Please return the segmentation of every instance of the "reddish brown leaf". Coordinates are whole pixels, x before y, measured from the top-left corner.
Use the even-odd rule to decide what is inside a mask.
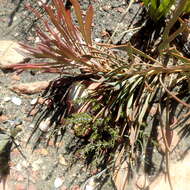
[[[94,15],[92,4],[91,7],[90,5],[86,14],[85,23],[85,30],[87,42],[91,45],[92,45],[91,34],[91,30],[93,18],[93,13]]]
[[[82,13],[80,8],[80,4],[79,4],[78,0],[70,0],[70,1],[72,4],[74,8],[78,23],[79,23],[79,27],[83,37],[86,43],[88,44],[88,41],[86,37],[85,30],[85,26],[83,22]]]

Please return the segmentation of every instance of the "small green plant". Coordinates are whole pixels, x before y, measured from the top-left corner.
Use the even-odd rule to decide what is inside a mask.
[[[166,16],[166,13],[167,15],[172,5],[174,5],[175,1],[176,0],[143,0],[144,3],[147,8],[151,18],[155,21],[157,21]]]
[[[144,4],[145,5],[152,20],[154,20],[156,22],[163,18],[170,12],[172,5],[176,5],[176,0],[143,0]],[[181,3],[183,4],[183,9],[181,9],[181,13],[184,14],[189,13],[190,11],[190,2],[187,0]],[[179,3],[178,1],[177,3]]]
[[[183,12],[185,13],[189,13],[190,11],[190,1],[186,1]]]

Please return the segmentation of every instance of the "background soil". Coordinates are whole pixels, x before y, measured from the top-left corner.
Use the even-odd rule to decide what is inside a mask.
[[[22,130],[16,139],[17,144],[19,144],[22,152],[25,155],[26,159],[19,153],[18,149],[14,149],[11,154],[11,166],[10,175],[8,179],[7,186],[7,190],[40,190],[44,189],[49,190],[58,189],[62,190],[67,189],[80,189],[79,186],[85,182],[85,180],[97,172],[86,168],[83,160],[78,158],[78,160],[72,164],[73,158],[72,152],[76,147],[79,141],[68,128],[60,144],[56,145],[60,148],[56,149],[52,141],[50,142],[50,146],[46,147],[43,141],[38,148],[32,153],[32,143],[26,146],[26,142],[34,126],[34,121],[32,121],[32,117],[27,117],[30,110],[32,108],[31,101],[36,98],[39,94],[31,95],[19,95],[10,90],[13,85],[17,85],[21,83],[40,81],[48,81],[58,77],[58,75],[37,73],[34,75],[29,71],[23,72],[18,76],[14,73],[5,73],[0,70],[0,110],[2,114],[0,122],[0,127],[7,129],[15,125],[20,125]],[[125,43],[132,35],[137,30],[127,30],[132,26],[136,27],[135,25],[142,17],[142,9],[139,3],[133,4],[128,13],[125,14],[128,4],[128,0],[92,0],[91,2],[95,11],[93,34],[93,37],[96,42],[106,42],[111,34],[112,35],[119,24],[118,30],[112,39],[112,43],[116,44]],[[29,2],[36,7],[36,1],[30,0],[1,0],[0,5],[0,40],[11,40],[24,42],[32,45],[36,39],[35,32],[34,32],[36,23],[40,23],[40,21],[35,19],[35,17],[24,8],[24,4]],[[182,154],[178,154],[179,152],[183,152],[187,153],[190,146],[189,141],[185,140],[180,144],[180,149],[177,147],[173,156],[175,160],[180,159]],[[151,161],[151,165],[154,161],[154,170],[158,170],[163,158],[162,154],[157,154]],[[115,188],[110,178],[103,186],[102,189],[108,190],[115,189]],[[89,4],[89,0],[81,0],[80,2],[83,9],[85,10]],[[21,105],[14,104],[11,100],[13,97],[17,97],[22,101]]]

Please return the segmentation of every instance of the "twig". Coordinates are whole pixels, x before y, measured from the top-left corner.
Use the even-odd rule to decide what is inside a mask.
[[[134,0],[130,0],[129,4],[126,10],[123,14],[121,18],[114,31],[110,38],[109,38],[107,43],[110,43],[115,35],[116,33],[119,29],[122,24],[122,21],[125,17],[127,13],[131,7],[134,2]]]
[[[161,96],[160,97],[160,102],[158,108],[160,119],[161,131],[165,147],[165,154],[166,164],[166,168],[168,180],[170,187],[171,190],[173,190],[173,188],[170,175],[169,160],[169,154],[170,150],[167,139],[166,138],[164,131],[164,127],[165,129],[161,115]],[[159,93],[161,94],[161,92]]]
[[[169,91],[163,83],[161,79],[161,76],[159,79],[160,83],[167,93],[170,95],[177,101],[183,105],[189,108],[190,108],[190,105],[185,102],[184,101],[180,99],[176,96],[170,91]]]

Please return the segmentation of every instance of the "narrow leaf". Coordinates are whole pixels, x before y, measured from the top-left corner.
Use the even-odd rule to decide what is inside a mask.
[[[91,33],[92,30],[91,30],[93,18],[93,14],[94,14],[92,5],[90,6],[89,7],[86,14],[85,23],[85,30],[87,42],[92,46],[92,42],[91,37],[92,34]]]
[[[79,23],[79,27],[83,37],[86,43],[88,43],[87,39],[86,38],[85,30],[85,26],[83,22],[82,13],[81,8],[80,10],[80,5],[78,1],[79,0],[70,0],[70,1],[72,4],[74,8],[78,23]]]

